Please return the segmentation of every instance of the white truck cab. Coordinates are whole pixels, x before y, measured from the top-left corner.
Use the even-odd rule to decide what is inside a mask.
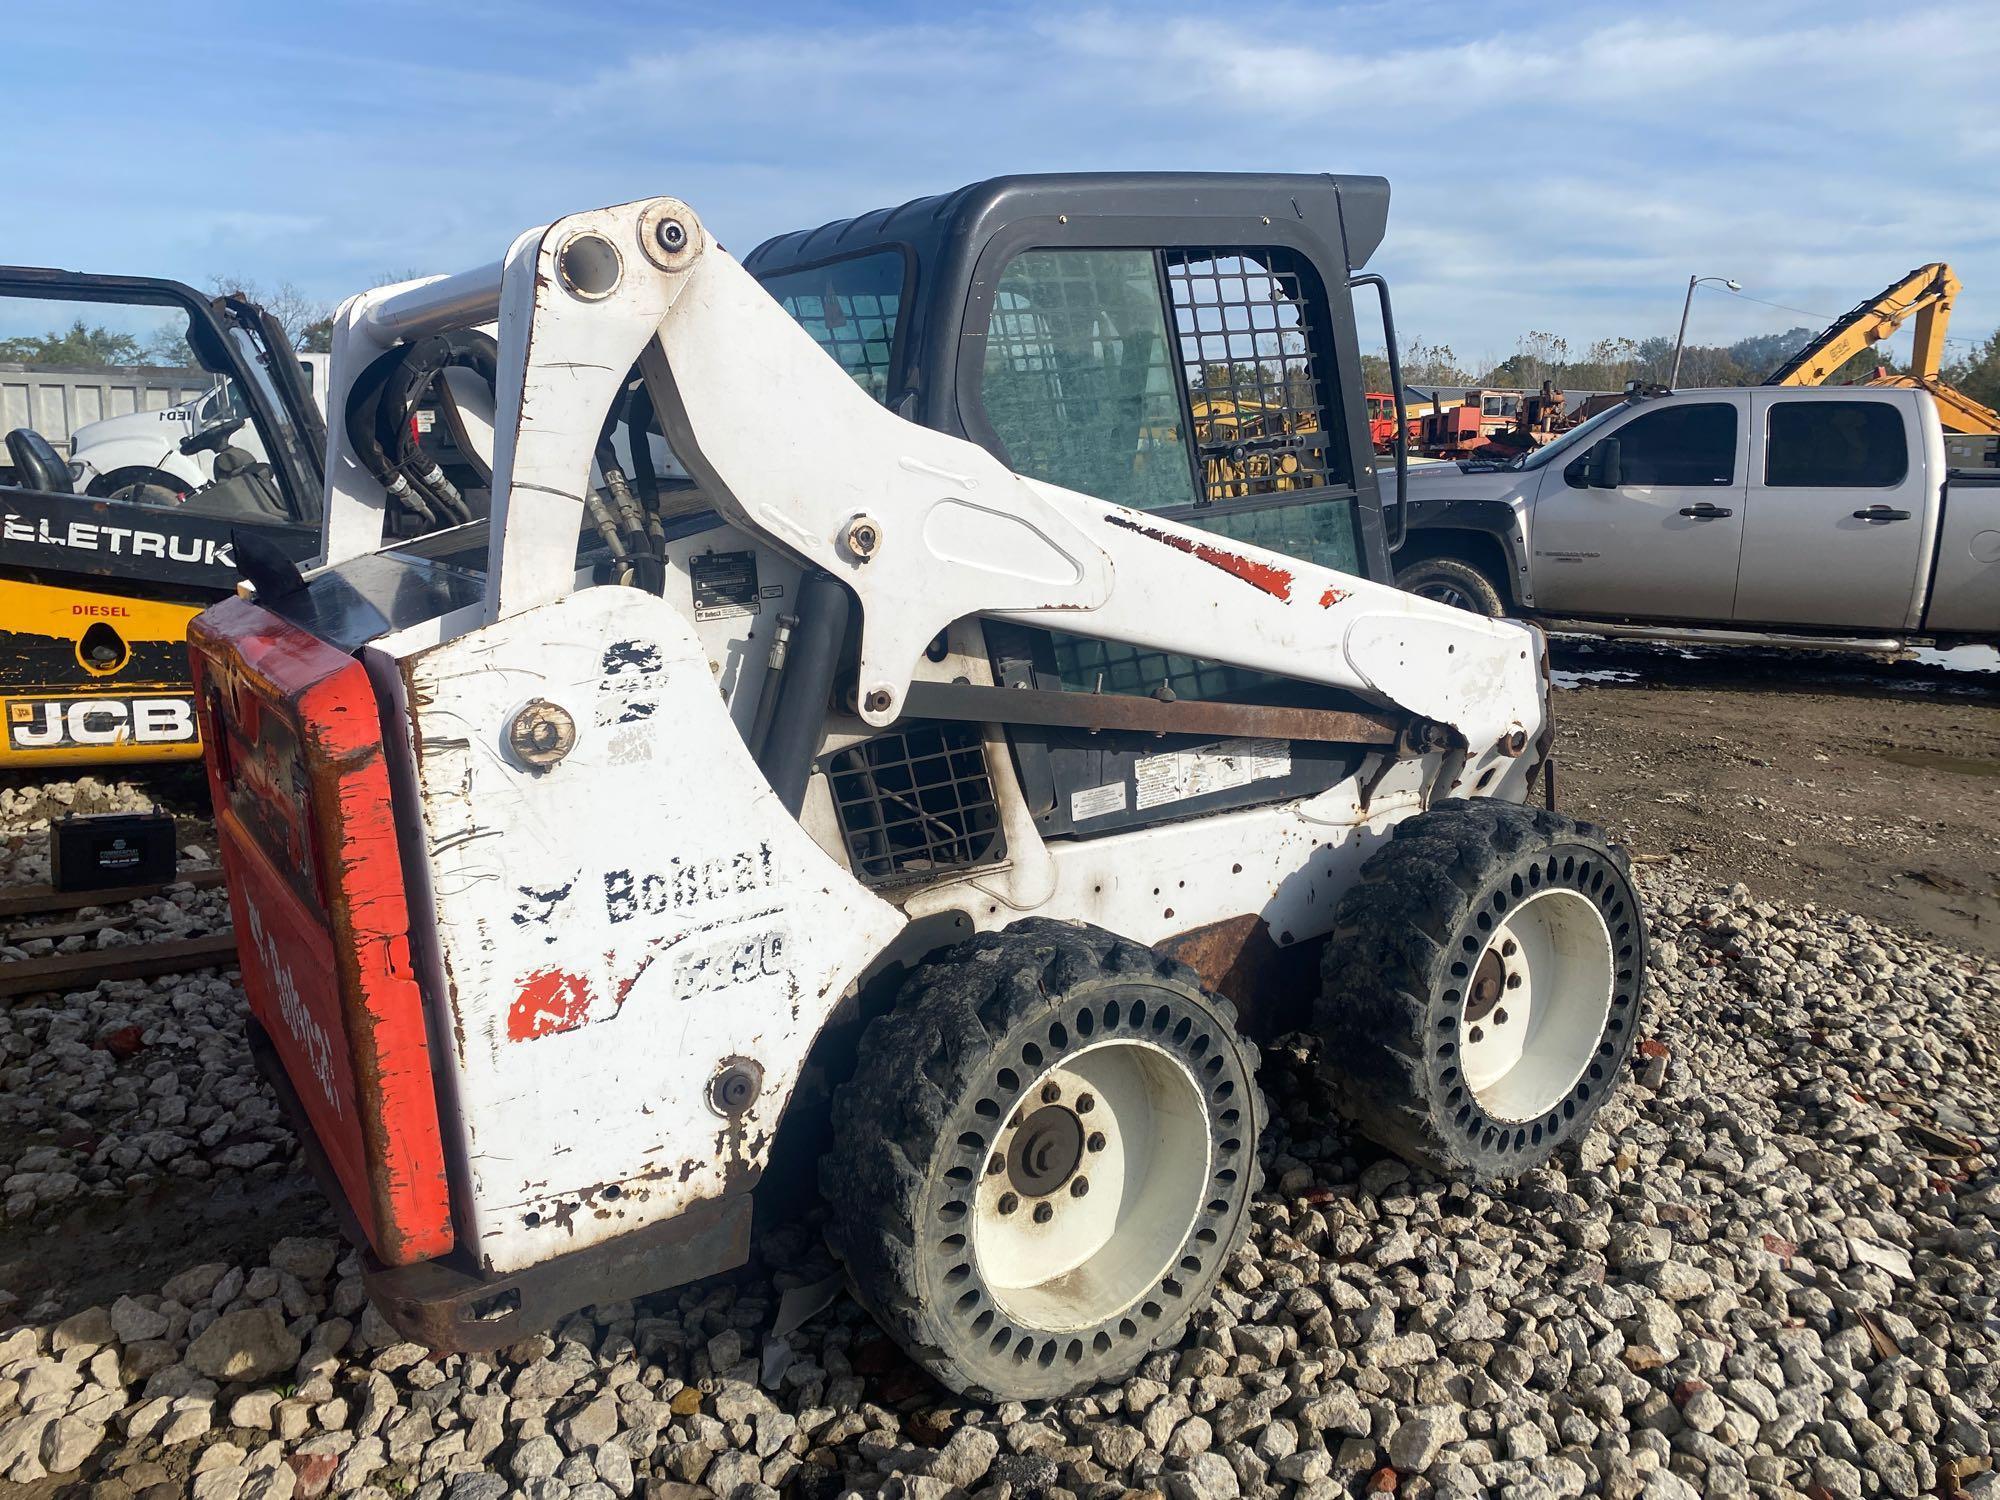
[[[81,490],[99,498],[127,497],[144,490],[165,490],[181,496],[212,480],[217,447],[207,447],[184,453],[183,442],[231,421],[242,424],[228,441],[258,462],[268,462],[268,455],[234,382],[222,377],[201,397],[159,410],[133,412],[78,426],[73,436],[70,457],[72,475]],[[298,355],[303,377],[322,413],[330,356],[322,352]]]
[[[1705,388],[1631,398],[1511,463],[1441,463],[1413,468],[1407,480],[1408,540],[1398,559],[1398,580],[1413,591],[1484,612],[1533,615],[1564,628],[1649,637],[1773,643],[1798,634],[1809,644],[1899,650],[1909,635],[1966,640],[2000,637],[2000,473],[1949,471],[1938,412],[1930,394],[1909,388]]]

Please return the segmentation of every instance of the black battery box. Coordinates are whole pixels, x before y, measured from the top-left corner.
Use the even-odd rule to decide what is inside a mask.
[[[51,821],[51,883],[57,891],[81,891],[167,883],[175,878],[177,863],[177,836],[172,816],[164,813],[124,813],[96,815],[70,815]]]

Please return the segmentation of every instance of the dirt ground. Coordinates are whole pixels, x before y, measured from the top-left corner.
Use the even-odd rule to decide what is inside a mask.
[[[1746,882],[1757,895],[1861,915],[2000,959],[2000,672],[1948,672],[1917,666],[1873,667],[1823,658],[1686,653],[1558,644],[1554,653],[1559,682],[1577,685],[1556,695],[1558,799],[1563,810],[1604,823],[1641,855],[1680,854],[1719,883]]]

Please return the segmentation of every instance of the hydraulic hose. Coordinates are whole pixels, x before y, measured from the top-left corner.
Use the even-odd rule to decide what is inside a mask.
[[[778,688],[775,707],[759,756],[760,766],[787,811],[795,817],[800,812],[814,757],[822,740],[851,607],[848,589],[828,574],[816,572],[801,580],[796,621]]]
[[[489,336],[474,330],[461,330],[393,348],[371,363],[351,387],[345,413],[349,442],[361,464],[381,483],[393,503],[417,515],[426,525],[436,526],[446,518],[463,521],[472,519],[470,508],[433,458],[420,448],[414,428],[415,411],[440,371],[453,367],[469,369],[492,386],[497,377],[497,347]]]
[[[641,378],[630,387],[624,405],[624,417],[630,440],[630,450],[634,485],[645,514],[647,530],[655,552],[663,558],[665,553],[665,535],[660,503],[659,479],[650,448],[650,434],[654,411],[644,382]]]

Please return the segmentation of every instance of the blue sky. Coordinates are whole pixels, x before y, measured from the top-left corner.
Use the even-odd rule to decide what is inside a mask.
[[[1689,273],[1735,276],[1748,294],[1812,313],[1838,313],[1923,260],[1950,259],[1966,284],[1953,331],[1980,337],[2000,323],[1999,34],[1990,4],[1769,3],[1533,7],[1394,4],[1099,7],[617,3],[571,6],[501,0],[310,4],[17,0],[9,6],[6,167],[14,213],[0,255],[20,262],[209,279],[231,273],[333,299],[395,272],[453,270],[496,258],[516,230],[571,210],[664,191],[686,198],[736,251],[776,233],[1011,170],[1229,168],[1381,172],[1395,188],[1389,235],[1374,265],[1393,279],[1403,329],[1475,360],[1509,353],[1519,332],[1548,329],[1579,346],[1606,334],[1672,333]],[[1788,327],[1813,318],[1704,291],[1689,336],[1703,343]]]

